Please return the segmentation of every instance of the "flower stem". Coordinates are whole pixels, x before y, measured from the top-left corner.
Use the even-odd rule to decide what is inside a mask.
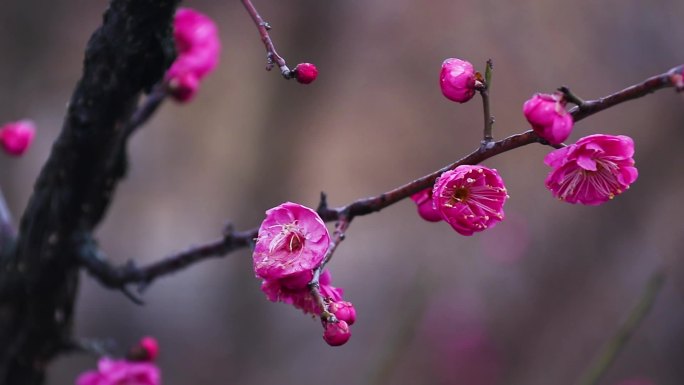
[[[493,141],[492,126],[493,128],[494,119],[491,115],[490,108],[489,91],[491,83],[493,64],[492,59],[487,60],[484,81],[484,85],[479,91],[483,101],[484,121],[484,129],[482,145],[482,149],[487,149],[488,145]]]
[[[274,45],[268,31],[271,29],[269,23],[265,22],[256,9],[250,0],[242,0],[243,5],[252,18],[258,30],[267,52],[267,57],[268,63],[266,69],[271,70],[275,62],[278,66],[282,74],[286,79],[290,79],[295,75],[288,67],[284,58],[277,53]]]
[[[665,273],[662,269],[655,272],[648,281],[638,302],[634,307],[625,321],[621,324],[616,332],[606,344],[597,357],[577,383],[577,385],[597,385],[601,379],[619,354],[629,341],[643,320],[649,313],[655,301],[657,296],[665,281]]]

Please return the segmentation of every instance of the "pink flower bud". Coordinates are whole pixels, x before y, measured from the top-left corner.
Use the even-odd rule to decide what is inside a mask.
[[[314,81],[317,77],[318,71],[315,65],[310,63],[299,63],[294,69],[295,77],[298,82],[304,84],[308,84]]]
[[[458,233],[468,236],[493,226],[504,218],[503,206],[508,197],[504,183],[496,170],[481,166],[462,165],[453,170],[444,172],[435,183],[433,194],[433,201],[442,218],[454,228]]]
[[[422,191],[411,196],[411,199],[416,203],[419,216],[423,219],[430,222],[438,222],[442,220],[442,218],[439,212],[435,207],[433,203],[432,194],[432,189],[430,188]]]
[[[161,385],[161,380],[160,371],[154,363],[146,362],[133,362],[122,360],[115,360],[108,358],[101,358],[98,364],[98,369],[81,374],[76,381],[76,385],[120,385],[124,384],[131,385]]]
[[[324,322],[324,333],[323,337],[326,342],[331,346],[339,346],[344,344],[348,341],[351,336],[351,333],[349,329],[349,325],[343,320],[339,320],[338,322]]]
[[[447,98],[455,102],[464,103],[470,100],[475,95],[475,75],[473,65],[469,62],[454,58],[450,58],[445,60],[442,64],[440,76],[440,85],[443,95]]]
[[[10,155],[15,156],[20,156],[25,153],[35,137],[35,126],[33,122],[29,120],[20,120],[22,121],[12,122],[6,124],[0,128],[0,144],[5,151]]]
[[[186,102],[191,100],[196,93],[203,78],[215,69],[218,64],[221,48],[217,27],[209,17],[197,11],[187,8],[179,8],[174,18],[174,34],[178,55],[176,59],[167,72],[166,79],[170,95],[180,102]]]
[[[329,306],[329,311],[334,314],[337,319],[346,322],[349,326],[353,325],[356,319],[356,313],[355,309],[351,303],[346,301],[340,301],[336,302],[332,302]]]
[[[546,140],[551,144],[559,144],[568,138],[572,130],[574,122],[572,117],[565,109],[565,102],[561,94],[535,94],[532,98],[525,102],[523,106],[523,111],[526,118],[531,125],[534,131],[542,138]]]
[[[157,340],[152,337],[148,336],[143,338],[142,338],[139,344],[145,352],[148,360],[153,362],[158,356],[159,352],[159,348]]]
[[[554,196],[570,203],[579,203],[587,205],[600,205],[625,191],[638,178],[638,172],[634,165],[634,141],[629,137],[597,134],[582,138],[574,144],[554,151],[548,154],[543,161],[553,169],[546,179],[546,187],[551,190]]]

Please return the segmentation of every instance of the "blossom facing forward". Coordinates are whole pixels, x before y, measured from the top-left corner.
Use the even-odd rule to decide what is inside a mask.
[[[218,30],[215,24],[208,16],[189,8],[179,8],[175,15],[173,23],[174,27],[174,38],[178,55],[166,74],[166,79],[170,93],[178,102],[186,102],[191,100],[199,89],[200,81],[217,67],[221,49],[221,45],[218,34]]]
[[[255,274],[259,277],[266,280],[276,280],[295,274],[313,270],[321,264],[330,245],[330,237],[324,222],[315,211],[307,207],[291,202],[287,202],[266,211],[266,217],[259,228],[257,241],[253,253],[253,263]]]
[[[474,96],[476,83],[475,72],[473,66],[470,62],[455,58],[450,58],[445,60],[442,64],[440,75],[440,88],[444,96],[450,100],[460,103],[464,103],[468,101]]]
[[[103,358],[99,361],[97,370],[87,372],[80,375],[76,381],[76,385],[157,385],[161,384],[161,377],[160,372],[157,366],[150,362],[137,362],[107,358]]]
[[[582,138],[574,144],[551,152],[545,158],[545,163],[552,168],[545,182],[547,188],[552,191],[554,196],[569,203],[579,203],[587,205],[598,205],[612,199],[626,190],[638,178],[638,172],[634,165],[634,143],[631,137],[598,134]]]
[[[469,236],[493,226],[504,218],[503,206],[508,197],[504,182],[496,170],[481,166],[462,165],[453,170],[447,171],[442,174],[434,185],[433,196],[434,205],[444,220],[451,225],[454,230],[463,235]]]
[[[535,94],[532,98],[526,101],[523,106],[523,113],[535,132],[542,138],[552,144],[559,144],[566,140],[572,131],[574,122],[572,117],[565,109],[565,101],[562,94]]]
[[[1,127],[0,128],[0,145],[7,154],[18,157],[24,154],[30,146],[35,136],[35,126],[33,122],[29,120],[20,120],[22,121],[10,122]]]

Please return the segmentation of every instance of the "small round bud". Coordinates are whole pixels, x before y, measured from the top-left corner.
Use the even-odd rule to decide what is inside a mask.
[[[344,344],[350,339],[351,335],[348,324],[344,320],[340,320],[337,322],[324,322],[324,333],[323,337],[326,342],[331,346],[339,346]]]
[[[459,103],[464,103],[468,101],[474,96],[476,80],[473,65],[469,62],[454,58],[449,58],[443,62],[440,75],[440,87],[443,94],[446,98]]]
[[[33,122],[29,120],[20,120],[22,121],[12,122],[6,124],[0,128],[0,145],[9,155],[16,156],[20,156],[25,153],[35,137],[35,126]]]
[[[142,338],[139,344],[146,353],[149,361],[155,361],[159,353],[159,348],[157,340],[152,337],[148,336],[143,338]]]
[[[334,314],[337,319],[346,322],[349,326],[353,325],[356,319],[356,313],[355,309],[351,303],[347,301],[341,301],[337,302],[332,302],[329,306],[329,311]]]
[[[411,199],[416,203],[419,216],[423,219],[430,222],[438,222],[443,220],[439,212],[435,207],[433,203],[432,194],[432,188],[428,188],[411,196]]]
[[[315,65],[310,63],[299,63],[294,69],[295,77],[298,82],[302,84],[308,84],[314,81],[317,77],[318,71]]]
[[[542,138],[546,140],[551,144],[559,144],[568,138],[572,130],[574,122],[572,116],[565,110],[565,101],[561,94],[535,94],[532,98],[526,101],[523,106],[523,113],[535,132]]]

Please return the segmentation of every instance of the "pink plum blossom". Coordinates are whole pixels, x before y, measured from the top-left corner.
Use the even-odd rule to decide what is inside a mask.
[[[432,194],[432,189],[430,188],[419,192],[411,196],[411,199],[416,203],[419,216],[423,219],[430,222],[438,222],[442,220],[442,218],[439,212],[435,207],[433,203]]]
[[[463,235],[469,236],[476,232],[482,231],[493,226],[504,218],[503,206],[508,197],[504,183],[496,170],[481,166],[462,165],[455,169],[443,173],[435,183],[433,193],[433,199],[434,205],[444,220],[451,225],[454,230]]]
[[[531,125],[534,131],[542,138],[546,140],[551,144],[559,144],[568,138],[572,130],[574,122],[572,117],[565,109],[565,101],[562,94],[535,94],[532,98],[526,101],[523,106],[523,111],[526,118]]]
[[[161,381],[160,371],[155,364],[148,362],[135,362],[123,360],[116,360],[108,358],[101,358],[98,364],[98,369],[81,374],[76,381],[76,385],[159,385]]]
[[[7,154],[14,156],[21,156],[27,151],[35,136],[35,126],[33,122],[29,120],[22,120],[15,122],[10,122],[1,127],[0,128],[0,144]]]
[[[634,165],[634,142],[630,137],[598,134],[582,138],[574,144],[551,152],[545,158],[545,163],[553,169],[546,179],[546,187],[551,190],[554,196],[570,203],[579,203],[587,205],[599,205],[611,199],[620,194],[630,186],[638,177],[638,172]]]
[[[318,71],[315,65],[311,63],[299,63],[294,69],[295,77],[298,82],[304,84],[308,84],[313,82],[317,77]]]
[[[178,102],[185,102],[191,100],[196,93],[203,78],[215,69],[218,64],[221,49],[221,45],[218,35],[218,30],[214,22],[207,16],[197,11],[187,8],[179,8],[174,18],[174,37],[178,53],[178,56],[167,72],[166,79],[171,94]]]
[[[313,270],[319,266],[323,260],[330,244],[330,237],[324,222],[314,210],[295,203],[287,202],[268,210],[265,218],[260,227],[253,255],[254,270],[257,276],[266,280],[277,280],[295,274]]]
[[[475,95],[475,86],[476,82],[474,69],[472,64],[466,61],[455,58],[450,58],[443,61],[440,76],[440,87],[443,94],[446,98],[459,103],[464,103],[470,100]]]
[[[351,333],[349,329],[349,325],[343,320],[339,320],[338,322],[330,322],[324,321],[324,333],[323,337],[326,342],[331,346],[339,346],[344,344],[348,341],[351,336]]]

